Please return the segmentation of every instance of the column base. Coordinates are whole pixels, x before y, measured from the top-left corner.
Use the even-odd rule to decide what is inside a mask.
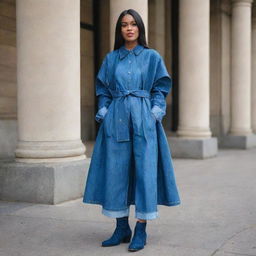
[[[227,135],[222,137],[221,140],[220,146],[224,148],[231,148],[244,149],[248,149],[254,147],[256,147],[256,136],[255,134],[241,135],[233,135],[229,134]]]
[[[194,138],[174,137],[168,137],[168,141],[171,149],[172,157],[177,158],[186,158],[199,159],[203,159],[216,156],[218,151],[217,138],[213,137],[205,138]]]
[[[59,161],[60,162],[67,160],[68,161],[73,159],[76,160],[81,160],[85,158],[84,154],[86,150],[85,146],[79,138],[78,140],[62,141],[18,141],[16,150],[15,151],[16,161],[23,162],[29,162],[33,163],[54,161],[55,162]]]
[[[64,201],[76,199],[83,196],[85,180],[89,166],[90,159],[83,159],[85,160],[59,163],[23,163],[15,162],[15,160],[10,160],[2,161],[0,167],[0,200],[11,201],[17,201],[47,204],[56,204]]]

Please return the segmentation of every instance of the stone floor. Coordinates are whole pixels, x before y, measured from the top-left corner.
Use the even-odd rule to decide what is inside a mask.
[[[148,221],[147,229],[148,233],[148,242],[144,250],[139,251],[135,255],[188,256],[256,256],[256,149],[248,150],[220,150],[217,157],[205,160],[174,159],[175,172],[182,202],[180,206],[171,207],[159,206],[159,219]],[[114,247],[104,248],[100,246],[101,241],[109,237],[114,229],[115,221],[102,215],[100,206],[96,205],[83,204],[80,199],[56,205],[43,205],[26,203],[0,202],[0,256],[69,256],[124,255],[128,254],[127,248],[128,244],[124,244]],[[130,222],[132,229],[135,225],[134,212],[134,207],[132,207]]]

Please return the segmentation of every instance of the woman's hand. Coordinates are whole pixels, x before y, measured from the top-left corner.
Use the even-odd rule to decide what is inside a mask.
[[[159,106],[155,105],[154,105],[151,110],[151,112],[155,118],[156,120],[160,122],[165,114],[165,111],[160,108]]]
[[[100,108],[97,113],[95,117],[95,120],[99,123],[101,123],[103,120],[108,110],[105,106],[101,108]]]

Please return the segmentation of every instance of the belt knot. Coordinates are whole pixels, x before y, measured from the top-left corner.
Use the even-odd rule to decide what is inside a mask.
[[[130,140],[129,133],[129,116],[127,107],[125,102],[121,100],[117,100],[116,103],[114,111],[115,111],[115,118],[117,141],[121,142],[122,141],[128,141]],[[146,98],[150,98],[150,92],[146,90],[141,90],[137,89],[131,90],[114,90],[110,89],[110,92],[113,98],[116,99],[129,96],[130,95],[136,97]]]

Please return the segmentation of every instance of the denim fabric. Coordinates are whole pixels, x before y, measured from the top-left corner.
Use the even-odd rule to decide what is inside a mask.
[[[109,217],[114,218],[118,218],[128,216],[130,215],[130,207],[125,210],[117,211],[110,211],[103,208],[102,209],[102,214]],[[138,212],[136,209],[135,212],[135,217],[139,219],[142,219],[149,220],[157,218],[159,215],[158,211],[154,212],[146,212],[148,213]]]
[[[102,214],[109,217],[114,218],[119,218],[127,216],[129,216],[130,212],[130,208],[124,209],[126,210],[117,211],[113,211],[107,210],[103,208],[102,209]]]
[[[166,103],[165,99],[171,88],[171,79],[167,71],[162,58],[157,51],[138,45],[133,49],[128,51],[123,45],[120,49],[108,53],[103,62],[96,80],[96,94],[98,98],[98,111],[95,118],[100,124],[87,177],[83,202],[102,205],[102,213],[110,217],[127,215],[127,210],[131,204],[135,204],[135,213],[138,218],[152,219],[158,217],[157,204],[172,206],[180,204],[180,200],[174,173],[170,149],[161,121],[166,112]]]

